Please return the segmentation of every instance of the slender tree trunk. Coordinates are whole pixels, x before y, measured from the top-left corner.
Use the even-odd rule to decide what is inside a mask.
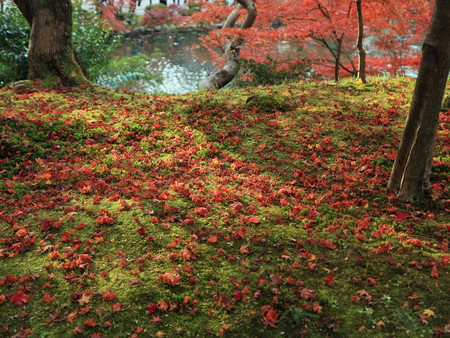
[[[209,76],[202,80],[198,84],[199,90],[218,89],[222,88],[233,79],[238,69],[238,62],[240,58],[240,47],[243,42],[243,38],[235,38],[234,40],[224,46],[223,46],[226,59],[224,68]],[[241,29],[246,29],[251,28],[257,16],[257,12],[252,0],[237,0],[239,4],[231,13],[224,24],[223,28],[234,27],[236,21],[239,17],[239,10],[244,8],[248,11]]]
[[[340,62],[342,46],[342,38],[340,38],[336,40],[337,46],[336,56],[335,65],[335,81],[338,82],[339,80],[339,74]]]
[[[359,79],[364,83],[366,83],[366,74],[365,70],[366,66],[366,54],[363,48],[363,43],[362,45],[363,37],[363,20],[362,11],[361,0],[356,0],[357,13],[358,27],[357,48],[358,52],[358,72],[357,79]]]
[[[419,68],[419,72],[408,116],[400,145],[388,185],[388,190],[396,194],[401,201],[408,201],[412,198],[422,198],[431,195],[432,190],[430,182],[431,169],[434,152],[434,146],[441,105],[450,68],[450,35],[448,31],[448,24],[450,20],[450,0],[436,0],[430,27],[422,48],[422,57]]]
[[[28,57],[29,63],[29,74],[28,76],[30,80],[43,80],[45,85],[61,84],[67,86],[74,86],[81,83],[88,83],[80,67],[75,59],[72,41],[72,5],[70,0],[14,0],[14,1],[28,22],[31,28],[29,43]]]

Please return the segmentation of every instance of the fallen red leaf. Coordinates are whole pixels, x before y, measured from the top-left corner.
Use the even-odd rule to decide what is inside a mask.
[[[272,308],[265,314],[267,315],[263,316],[263,324],[267,326],[276,327],[276,325],[274,325],[280,321],[281,320],[277,320],[279,314],[277,314]]]
[[[323,279],[324,284],[331,287],[334,287],[336,283],[335,283],[332,272],[331,272],[328,277],[324,278]]]
[[[24,290],[16,292],[12,295],[9,303],[13,302],[15,307],[19,306],[20,308],[23,304],[24,303],[28,303],[28,300],[26,300],[31,298],[32,297],[25,294],[25,290]]]
[[[88,318],[84,323],[84,325],[91,327],[93,327],[99,324],[97,324],[97,323],[90,318]]]
[[[161,321],[160,316],[155,316],[157,317],[153,316],[153,319],[151,321],[155,324],[159,323]]]
[[[433,278],[439,278],[439,274],[436,266],[433,266],[432,270],[431,275]]]

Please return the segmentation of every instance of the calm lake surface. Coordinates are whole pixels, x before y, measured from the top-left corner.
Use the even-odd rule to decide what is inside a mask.
[[[195,91],[197,90],[197,83],[203,78],[212,72],[215,67],[212,63],[208,51],[203,47],[196,49],[188,49],[195,44],[201,44],[198,40],[201,34],[198,32],[178,32],[172,33],[158,34],[131,39],[124,39],[119,47],[115,51],[114,56],[131,56],[140,53],[150,56],[156,52],[162,52],[166,56],[157,58],[149,64],[148,71],[162,74],[163,80],[161,84],[152,84],[141,82],[127,83],[126,89],[146,93],[155,93],[162,92],[174,94],[182,94]]]

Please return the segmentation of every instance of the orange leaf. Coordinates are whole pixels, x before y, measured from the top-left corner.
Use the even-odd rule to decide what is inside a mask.
[[[248,249],[249,244],[243,244],[240,248],[239,250],[241,254],[248,254],[250,253]]]
[[[91,327],[96,327],[94,326],[99,325],[90,318],[84,322],[85,325]]]
[[[439,278],[439,274],[436,266],[433,266],[432,270],[431,275],[433,278]]]

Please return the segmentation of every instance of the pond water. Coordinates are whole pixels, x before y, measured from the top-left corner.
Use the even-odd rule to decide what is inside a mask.
[[[192,32],[183,32],[158,34],[132,39],[124,39],[120,46],[116,50],[114,56],[131,56],[140,53],[150,56],[156,52],[162,52],[166,56],[157,58],[149,64],[148,71],[162,74],[162,84],[153,84],[141,82],[133,82],[126,85],[126,89],[147,93],[156,93],[161,92],[173,94],[183,94],[197,90],[197,83],[202,79],[213,71],[215,67],[211,61],[208,51],[203,47],[196,49],[189,49],[192,45],[201,43],[198,40],[201,34],[200,32],[190,31]]]

